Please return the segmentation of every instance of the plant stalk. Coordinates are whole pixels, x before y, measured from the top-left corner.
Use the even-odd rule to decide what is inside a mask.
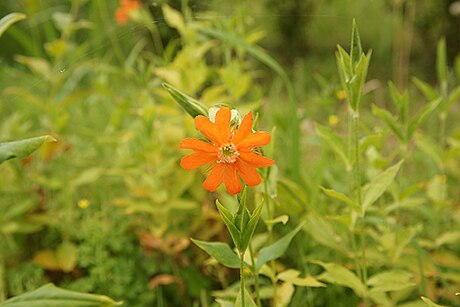
[[[255,282],[256,301],[258,307],[262,307],[259,291],[260,291],[260,288],[258,276],[258,271],[256,271],[256,269],[252,245],[250,242],[249,247],[249,249],[252,266],[252,271],[254,276]]]
[[[241,297],[241,301],[242,307],[245,307],[245,293],[244,274],[244,252],[240,252],[240,285]]]
[[[356,195],[356,200],[359,207],[362,208],[361,174],[360,156],[359,145],[359,111],[351,110],[352,118],[353,141],[354,151],[353,149],[355,165],[353,169],[354,171]],[[361,279],[366,291],[364,297],[364,305],[368,307],[367,290],[367,264],[366,255],[365,220],[365,213],[363,209],[359,218],[361,225],[360,229],[361,257]]]
[[[1,249],[0,252],[0,302],[4,301],[6,298],[6,293],[5,274],[5,260]]]

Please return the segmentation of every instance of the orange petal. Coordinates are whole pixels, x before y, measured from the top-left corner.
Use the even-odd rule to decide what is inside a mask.
[[[185,138],[180,144],[180,148],[192,149],[196,151],[211,152],[217,152],[218,148],[213,145],[196,139],[190,138]]]
[[[261,179],[255,167],[252,166],[246,162],[240,159],[238,159],[235,163],[236,168],[244,182],[249,186],[254,186],[258,185],[261,181]]]
[[[229,140],[223,140],[217,126],[213,123],[206,117],[201,115],[197,116],[196,116],[194,121],[195,123],[196,128],[200,130],[205,136],[218,146],[219,146],[228,141]]]
[[[230,136],[230,125],[231,113],[230,109],[223,107],[217,111],[215,119],[215,125],[217,129],[217,131],[222,142],[222,143],[226,143],[229,142]]]
[[[236,146],[238,150],[244,150],[251,149],[258,146],[262,146],[266,145],[270,143],[270,133],[268,132],[256,132],[251,134],[250,134],[242,141]]]
[[[212,192],[216,190],[221,183],[223,182],[224,172],[224,165],[221,163],[217,163],[212,169],[211,173],[206,179],[201,186],[205,189]]]
[[[182,168],[186,169],[191,170],[199,167],[216,161],[217,159],[217,154],[215,153],[195,152],[191,154],[182,158],[180,164]]]
[[[238,194],[242,189],[242,185],[237,173],[235,165],[231,163],[227,163],[229,164],[224,164],[224,173],[223,180],[228,192],[231,194]]]
[[[232,141],[233,145],[237,145],[245,139],[251,132],[253,121],[252,116],[252,112],[249,112],[249,113],[245,115],[237,131],[236,131]]]
[[[275,161],[266,157],[259,155],[253,153],[241,152],[239,157],[238,158],[249,164],[253,167],[265,167],[273,165]]]

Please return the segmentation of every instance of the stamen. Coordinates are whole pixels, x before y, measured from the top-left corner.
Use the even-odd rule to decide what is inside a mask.
[[[237,150],[234,144],[230,143],[223,145],[219,148],[218,155],[218,163],[233,163],[237,160],[236,159],[240,154]]]

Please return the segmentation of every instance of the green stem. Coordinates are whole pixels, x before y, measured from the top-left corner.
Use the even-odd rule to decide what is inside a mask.
[[[273,219],[275,214],[275,212],[274,203],[272,206],[272,202],[269,201],[268,192],[268,183],[267,185],[268,177],[268,169],[265,173],[264,180],[264,200],[267,206],[268,214],[268,219]],[[272,306],[276,306],[277,305],[276,301],[277,291],[277,282],[276,278],[272,278],[273,296]],[[273,239],[273,229],[272,225],[267,225],[268,234],[269,240],[269,244],[272,244],[274,240]],[[271,260],[270,262],[270,266],[275,276],[276,276],[276,265],[275,260]]]
[[[260,293],[259,295],[260,290],[258,274],[258,272],[256,269],[252,245],[250,242],[249,247],[249,249],[252,266],[252,269],[255,281],[255,286],[256,298],[257,306],[259,307],[263,306],[261,304]]]
[[[356,195],[356,200],[359,207],[362,208],[361,174],[360,155],[359,146],[359,111],[355,111],[351,110],[352,118],[353,140],[354,151],[353,149],[355,163],[354,170],[355,183]],[[367,267],[366,252],[365,223],[365,214],[364,209],[359,218],[361,225],[359,229],[360,233],[361,253],[361,279],[363,283],[365,288],[364,301],[364,305],[368,307],[367,288]]]
[[[240,252],[240,285],[241,297],[241,301],[242,307],[245,307],[245,297],[244,292],[245,288],[244,281],[244,252]]]
[[[6,286],[4,277],[5,273],[5,262],[2,250],[0,250],[0,302],[4,301],[6,298]]]

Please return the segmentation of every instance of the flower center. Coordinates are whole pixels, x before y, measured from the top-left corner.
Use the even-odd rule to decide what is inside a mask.
[[[237,160],[236,159],[240,154],[237,150],[234,144],[230,143],[223,145],[219,148],[218,155],[218,163],[233,163]]]

